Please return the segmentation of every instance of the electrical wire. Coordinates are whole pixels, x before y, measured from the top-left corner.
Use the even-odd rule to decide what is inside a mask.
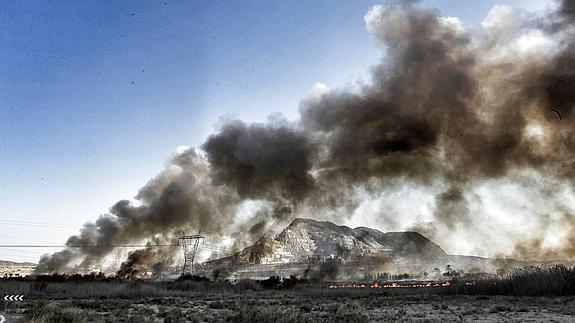
[[[0,247],[0,250],[3,251],[7,251],[19,253],[23,253],[39,255],[45,254],[42,252],[37,252],[39,251],[33,252],[35,251],[22,250],[6,248]]]
[[[171,244],[159,244],[153,245],[149,244],[139,245],[25,245],[5,244],[1,244],[0,248],[135,248],[166,247],[170,247],[172,248],[177,247],[181,247],[181,245]],[[199,249],[218,252],[232,252],[231,250],[218,247],[209,246],[205,246],[199,245],[198,248]]]
[[[136,248],[157,247],[180,247],[180,245],[167,244],[163,245],[159,244],[157,245],[0,245],[0,248]]]
[[[33,221],[18,221],[4,220],[0,220],[0,225],[6,225],[23,226],[40,227],[61,228],[68,228],[73,229],[82,228],[82,226],[56,223],[35,222]]]
[[[18,255],[16,255],[14,254],[0,253],[0,255],[12,257],[14,257],[26,259],[29,261],[34,258],[36,257],[32,256]]]
[[[49,241],[32,239],[22,237],[18,237],[7,235],[4,233],[3,232],[0,236],[0,238],[4,239],[17,240],[35,243],[45,244],[49,244],[54,243]]]

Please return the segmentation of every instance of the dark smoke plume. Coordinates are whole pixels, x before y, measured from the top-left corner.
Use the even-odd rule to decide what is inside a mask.
[[[330,281],[337,280],[341,272],[340,263],[336,260],[332,259],[320,263],[319,265],[315,264],[309,264],[308,268],[307,268],[301,272],[301,278],[313,280],[318,281]]]
[[[156,249],[148,248],[137,250],[129,252],[127,260],[120,265],[120,268],[116,274],[118,278],[130,280],[146,275],[148,271],[151,271],[152,277],[158,275],[166,271],[168,267],[173,265],[174,261],[173,257],[167,257],[166,250]]]
[[[274,122],[248,124],[241,121],[228,121],[204,143],[200,154],[191,149],[177,153],[163,172],[144,187],[136,197],[140,204],[120,201],[94,223],[86,224],[79,234],[68,239],[68,249],[42,258],[38,267],[39,272],[61,271],[67,267],[88,268],[102,261],[112,248],[71,248],[77,245],[110,245],[146,241],[152,237],[168,242],[182,232],[200,229],[207,235],[236,234],[237,240],[250,239],[270,229],[269,222],[280,223],[297,216],[339,216],[352,214],[362,202],[362,190],[373,196],[385,194],[389,188],[420,186],[437,193],[432,223],[443,233],[471,233],[484,230],[483,235],[497,236],[497,227],[477,224],[468,197],[478,187],[499,181],[520,182],[528,178],[538,185],[553,187],[537,197],[553,212],[568,207],[557,198],[544,202],[568,189],[572,192],[575,179],[575,7],[573,1],[562,0],[557,11],[536,19],[506,6],[495,6],[482,25],[482,33],[471,32],[456,18],[441,17],[437,10],[420,8],[412,1],[373,7],[365,16],[366,26],[386,52],[381,62],[373,68],[370,83],[355,90],[330,90],[303,100],[300,107],[301,119],[293,124]],[[238,207],[247,201],[259,201],[265,204],[254,211],[252,219],[237,224]],[[527,248],[542,251],[534,256],[551,257],[543,244],[536,241]],[[555,255],[563,257],[575,257],[573,248],[565,247]],[[536,237],[544,237],[546,230],[538,227]],[[519,241],[519,237],[510,233],[503,238]],[[571,222],[565,217],[557,221]]]
[[[457,187],[451,187],[446,191],[436,196],[436,207],[434,213],[435,218],[438,219],[441,223],[445,223],[449,229],[455,230],[458,224],[468,221],[469,211],[467,201],[461,189]]]
[[[562,0],[564,1],[560,1],[559,9],[559,13],[566,19],[567,23],[568,23],[572,24],[575,20],[575,3],[572,1],[566,0]]]
[[[304,135],[284,125],[264,124],[247,125],[241,121],[230,121],[223,126],[219,133],[209,137],[203,147],[207,154],[212,168],[212,174],[215,183],[220,183],[233,187],[241,197],[252,198],[300,200],[313,188],[313,179],[310,174],[313,150],[313,146]]]
[[[175,243],[174,237],[200,229],[206,234],[219,234],[224,232],[228,222],[233,221],[235,208],[238,203],[237,195],[225,186],[212,186],[209,174],[209,164],[192,149],[176,153],[164,171],[142,188],[136,197],[141,205],[135,205],[125,200],[120,201],[111,207],[109,214],[102,215],[93,223],[85,224],[79,235],[71,236],[65,244],[70,247],[53,255],[42,257],[36,272],[56,272],[65,270],[67,266],[73,265],[78,268],[86,270],[101,262],[105,256],[114,250],[114,246],[128,244],[152,239],[156,242]]]

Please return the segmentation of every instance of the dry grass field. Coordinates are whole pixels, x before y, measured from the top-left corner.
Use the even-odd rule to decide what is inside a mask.
[[[39,300],[24,301],[14,317],[23,322],[203,322],[335,322],[401,321],[424,322],[455,321],[459,320],[492,322],[511,321],[515,322],[538,321],[566,322],[575,320],[575,297],[553,297],[471,296],[411,295],[397,295],[367,291],[363,293],[300,291],[295,292],[267,291],[243,291],[245,292],[187,297],[148,297],[126,298]]]
[[[243,280],[236,282],[216,282],[195,278],[166,282],[140,281],[123,281],[113,278],[95,275],[85,276],[46,276],[34,278],[15,278],[0,280],[0,294],[26,294],[26,301],[7,304],[7,313],[18,322],[371,322],[401,321],[414,322],[472,321],[487,322],[526,322],[533,321],[566,322],[575,321],[575,289],[574,270],[563,267],[544,269],[533,268],[519,271],[513,276],[503,280],[479,282],[473,285],[453,284],[448,287],[424,288],[329,288],[330,283],[304,281],[293,279],[271,279],[264,281]]]

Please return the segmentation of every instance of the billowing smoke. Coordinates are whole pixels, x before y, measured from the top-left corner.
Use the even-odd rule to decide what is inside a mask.
[[[297,201],[302,199],[313,187],[313,179],[310,174],[312,157],[314,148],[304,135],[285,125],[265,124],[257,124],[247,125],[240,121],[230,121],[223,126],[220,132],[209,137],[203,147],[207,154],[212,168],[212,175],[215,183],[229,185],[242,197],[247,198],[281,199]]]
[[[461,189],[456,187],[451,187],[446,191],[438,195],[437,194],[436,208],[434,212],[435,218],[440,220],[440,222],[444,223],[452,230],[456,229],[458,224],[462,222],[466,222],[469,212],[467,202]]]
[[[113,245],[154,239],[170,242],[180,233],[200,229],[207,235],[225,234],[241,239],[252,239],[269,229],[269,222],[280,223],[296,216],[348,219],[364,207],[365,200],[381,198],[408,186],[432,194],[430,219],[411,219],[399,229],[419,227],[449,249],[452,237],[463,236],[469,251],[480,246],[479,236],[498,239],[510,249],[502,255],[541,258],[574,258],[575,249],[563,245],[575,240],[564,228],[573,228],[574,201],[559,198],[572,195],[575,176],[575,8],[572,0],[556,1],[556,10],[542,15],[530,15],[505,5],[496,5],[484,20],[480,31],[472,31],[455,17],[442,17],[437,10],[422,8],[410,1],[371,8],[364,18],[367,27],[384,51],[382,61],[372,69],[371,82],[353,90],[329,90],[303,99],[300,108],[301,119],[292,123],[279,120],[250,124],[236,120],[225,122],[216,134],[209,137],[200,150],[188,149],[176,153],[162,173],[146,185],[137,195],[138,205],[121,200],[94,223],[87,223],[79,235],[68,238],[69,248],[41,259],[39,272],[53,272],[68,267],[88,268],[102,261],[112,250]],[[529,232],[535,239],[522,242],[525,235],[493,224],[482,215],[501,201],[484,192],[507,185],[513,188],[516,200],[521,200],[523,192],[546,207],[547,216],[543,212],[525,209],[526,223],[533,223]],[[238,213],[245,202],[262,202],[249,220],[238,221]],[[383,223],[399,223],[410,214],[390,212],[381,217],[396,217]],[[545,241],[563,228],[561,242]],[[77,245],[111,246],[98,248],[72,248]],[[418,202],[396,201],[381,207]],[[497,220],[508,216],[495,212]],[[499,250],[487,255],[502,254]]]
[[[310,264],[301,274],[301,278],[314,280],[321,281],[332,281],[338,279],[341,272],[340,263],[336,260],[331,259],[321,263],[317,266],[313,266]]]
[[[563,212],[558,215],[559,219],[551,219],[548,217],[543,217],[541,220],[540,230],[530,237],[520,238],[513,248],[513,257],[522,260],[531,260],[535,259],[542,260],[573,259],[575,252],[575,216],[567,212]],[[552,220],[561,224],[564,228],[566,232],[559,240],[559,242],[556,246],[550,247],[544,245],[545,238],[554,235]]]
[[[157,276],[168,271],[167,267],[173,265],[173,254],[171,258],[166,254],[166,250],[150,248],[136,250],[129,253],[126,261],[121,263],[120,268],[116,274],[118,278],[130,280],[148,275]]]
[[[37,272],[59,272],[71,265],[81,269],[89,269],[101,262],[115,247],[154,239],[155,243],[176,243],[178,236],[200,229],[206,234],[219,234],[224,233],[229,222],[233,222],[234,212],[239,200],[236,193],[225,186],[215,186],[211,184],[209,163],[192,149],[186,149],[176,153],[169,162],[165,170],[145,185],[137,194],[138,206],[126,200],[118,201],[110,210],[110,214],[101,215],[94,223],[86,223],[78,235],[70,237],[66,243],[69,248],[49,256],[42,257],[37,268]],[[166,251],[166,257],[171,257],[170,253]]]

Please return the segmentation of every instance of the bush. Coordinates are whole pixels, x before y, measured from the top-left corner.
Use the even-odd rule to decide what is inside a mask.
[[[272,276],[268,278],[269,279],[259,281],[259,282],[263,288],[270,289],[274,288],[275,289],[280,288],[281,286],[281,278],[277,276]]]
[[[237,322],[267,323],[272,322],[281,323],[286,322],[315,322],[318,320],[312,320],[312,317],[305,316],[304,314],[297,311],[293,311],[279,312],[275,309],[270,307],[256,306],[249,306],[243,309],[242,309],[232,316],[228,318],[228,321]]]
[[[225,303],[220,301],[213,301],[215,302],[211,302],[208,304],[208,308],[213,309],[222,309],[226,308]]]
[[[33,310],[31,319],[47,323],[77,323],[86,321],[84,313],[81,309],[77,308],[64,308],[60,306],[56,303],[48,303],[50,304],[43,305]]]
[[[174,308],[160,314],[160,318],[161,316],[163,318],[165,323],[173,323],[180,322],[184,321],[184,315],[181,309],[177,308]]]
[[[203,276],[193,275],[180,275],[182,276],[178,277],[177,281],[187,281],[204,282],[209,282],[209,278]]]
[[[48,283],[44,281],[34,281],[30,286],[30,290],[32,291],[45,292],[48,286]]]
[[[507,278],[482,281],[478,281],[475,285],[467,286],[463,285],[455,286],[445,290],[445,293],[452,294],[493,295],[532,296],[560,296],[575,295],[575,267],[569,269],[563,265],[557,265],[552,267],[533,267],[533,266],[515,269]]]
[[[282,278],[278,276],[272,276],[265,280],[263,280],[259,281],[259,282],[263,288],[268,289],[289,289],[295,286],[297,283],[302,282],[308,282],[305,280],[301,280],[292,275],[288,278]]]
[[[502,304],[498,304],[491,306],[491,308],[489,310],[490,313],[507,312],[512,310],[511,309],[509,306]]]
[[[55,283],[56,282],[83,282],[104,281],[108,281],[119,280],[115,277],[109,276],[105,276],[105,274],[92,272],[88,274],[81,274],[77,273],[71,274],[61,273],[63,274],[56,273],[49,275],[40,275],[27,277],[27,279],[31,279],[37,282]]]
[[[563,265],[559,265],[549,268],[529,267],[518,269],[511,274],[510,281],[513,295],[541,296],[552,295],[558,296],[571,295],[575,295],[575,267],[569,269]]]
[[[344,303],[337,305],[335,304],[328,309],[328,316],[325,321],[332,322],[369,322],[368,318],[363,312],[365,310],[354,303]]]
[[[249,290],[254,291],[258,291],[262,289],[260,284],[257,282],[253,280],[249,279],[242,279],[238,281],[237,286],[237,290],[241,291],[245,291]]]

